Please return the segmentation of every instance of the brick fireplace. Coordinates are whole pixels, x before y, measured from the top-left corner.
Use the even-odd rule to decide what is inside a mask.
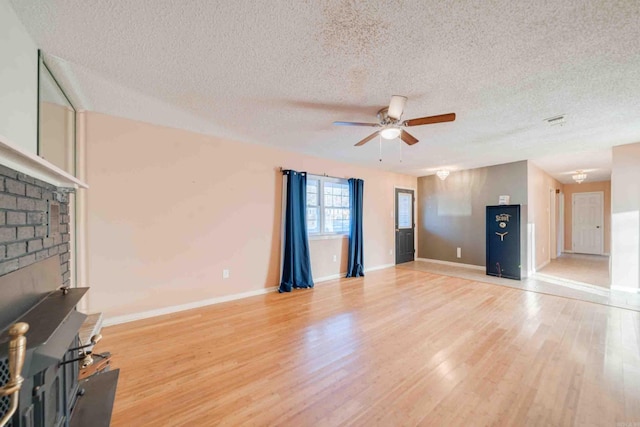
[[[0,165],[0,276],[54,255],[60,255],[62,282],[65,286],[70,284],[69,217],[68,195],[52,185]],[[58,218],[55,224],[49,224],[49,208],[58,206]]]
[[[118,371],[97,375],[84,382],[78,382],[79,362],[83,361],[82,353],[75,349],[83,344],[79,340],[78,332],[87,316],[76,311],[75,306],[89,288],[58,289],[71,285],[69,191],[0,165],[0,388],[9,380],[8,345],[8,329],[15,321],[29,322],[25,362],[22,374],[24,381],[19,397],[18,410],[8,423],[8,427],[71,427],[85,425],[108,426]],[[10,403],[9,397],[0,397],[0,419],[7,413]]]

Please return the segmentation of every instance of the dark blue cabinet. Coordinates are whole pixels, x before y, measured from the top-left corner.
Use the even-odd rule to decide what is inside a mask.
[[[520,205],[486,206],[486,274],[494,276],[520,280],[521,276],[520,220]]]

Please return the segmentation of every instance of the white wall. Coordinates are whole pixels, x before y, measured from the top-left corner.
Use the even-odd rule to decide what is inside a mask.
[[[640,287],[640,143],[613,147],[612,166],[611,193],[612,220],[611,225],[611,268],[612,288],[631,290],[637,291]]]
[[[29,152],[36,153],[37,149],[37,61],[37,47],[18,18],[6,0],[0,0],[0,134]]]

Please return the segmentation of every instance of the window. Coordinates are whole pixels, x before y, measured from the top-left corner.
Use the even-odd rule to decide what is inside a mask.
[[[307,218],[308,234],[314,235],[349,234],[349,229],[350,214],[349,205],[349,186],[346,180],[335,178],[308,175],[307,180]]]

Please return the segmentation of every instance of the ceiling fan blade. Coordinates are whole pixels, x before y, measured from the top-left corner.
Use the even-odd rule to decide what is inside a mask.
[[[456,113],[448,113],[450,114],[445,114],[407,120],[403,122],[403,126],[412,126],[432,124],[446,122],[454,121],[456,117]]]
[[[355,146],[359,146],[363,145],[372,139],[376,136],[377,136],[379,132],[374,132],[374,133],[365,138],[359,142],[355,144]]]
[[[406,144],[411,145],[415,144],[415,143],[419,142],[419,140],[407,132],[403,130],[402,131],[400,137]]]
[[[401,120],[400,119],[403,113],[404,107],[407,100],[406,96],[393,95],[391,98],[387,114],[389,117],[397,120]]]
[[[374,127],[381,126],[377,123],[368,123],[354,122],[334,121],[333,123],[334,125],[347,126],[363,126]]]

